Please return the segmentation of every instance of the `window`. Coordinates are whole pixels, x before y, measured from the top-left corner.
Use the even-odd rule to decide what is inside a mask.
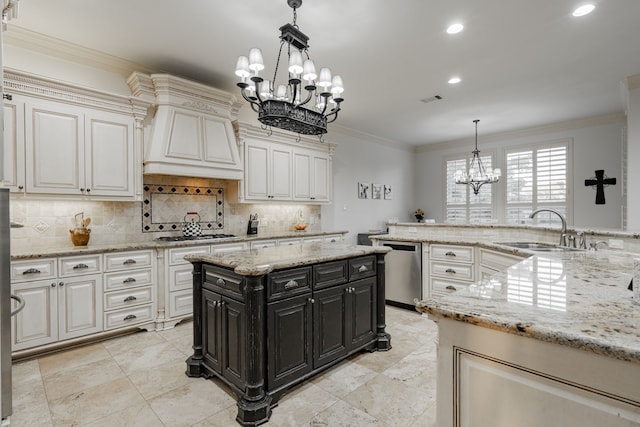
[[[456,156],[445,161],[446,179],[446,207],[445,218],[447,222],[470,223],[488,223],[494,220],[493,191],[495,185],[483,185],[480,189],[478,195],[474,195],[473,191],[469,185],[455,184],[455,172],[458,170],[468,170],[470,159],[460,156]],[[489,170],[494,168],[493,156],[489,155],[487,156],[481,156],[481,160],[486,169]]]
[[[505,219],[507,223],[519,224],[528,220],[529,216],[534,210],[544,208],[556,210],[566,218],[568,214],[568,172],[569,146],[566,142],[531,147],[508,149],[506,153],[506,202]],[[536,215],[537,223],[548,225],[560,223],[560,219],[555,215],[548,213]]]

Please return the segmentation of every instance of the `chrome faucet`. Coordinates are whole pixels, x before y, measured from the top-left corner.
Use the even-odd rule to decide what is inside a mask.
[[[533,219],[538,213],[543,212],[548,212],[556,214],[560,218],[561,222],[561,230],[559,244],[562,246],[567,246],[566,236],[567,238],[566,229],[566,221],[564,217],[558,212],[554,210],[550,209],[538,209],[530,214],[529,218]]]

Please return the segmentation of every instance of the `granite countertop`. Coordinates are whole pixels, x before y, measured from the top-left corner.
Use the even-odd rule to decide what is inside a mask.
[[[69,245],[61,248],[53,248],[46,250],[38,250],[37,252],[19,253],[11,253],[11,260],[32,259],[49,257],[68,256],[136,250],[172,248],[175,247],[185,247],[202,245],[232,243],[235,242],[249,242],[257,240],[296,238],[342,234],[349,233],[346,231],[285,231],[281,232],[264,233],[253,235],[239,235],[234,237],[222,238],[175,241],[167,241],[151,240],[136,242],[128,242],[117,244],[112,244],[96,245],[91,243],[87,246],[74,247],[69,240]]]
[[[203,255],[189,255],[184,258],[192,263],[200,261],[227,268],[232,268],[238,274],[246,276],[257,276],[266,274],[274,270],[290,268],[372,254],[390,252],[390,248],[383,247],[365,246],[341,243],[304,243],[299,245],[284,246],[237,251],[227,253]]]
[[[633,258],[639,254],[606,251],[572,251],[538,254],[524,260],[510,268],[444,297],[417,302],[416,310],[437,317],[443,317],[492,329],[571,347],[622,360],[640,363],[640,304],[632,300],[632,292],[627,289],[632,278]]]

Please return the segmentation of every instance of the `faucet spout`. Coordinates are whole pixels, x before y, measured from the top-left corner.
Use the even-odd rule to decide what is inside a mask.
[[[529,218],[533,219],[538,213],[543,212],[548,212],[552,213],[556,215],[560,218],[561,222],[561,227],[559,244],[562,246],[567,246],[566,241],[566,221],[562,214],[552,209],[538,209],[530,214]]]

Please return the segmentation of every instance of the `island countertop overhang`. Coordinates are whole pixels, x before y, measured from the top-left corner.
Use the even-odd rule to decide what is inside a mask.
[[[190,255],[184,258],[191,262],[203,262],[226,268],[233,269],[235,273],[244,276],[259,276],[267,274],[275,270],[279,270],[361,256],[389,252],[392,248],[326,242],[328,243],[305,243],[297,245],[271,247],[230,252],[226,253]]]

